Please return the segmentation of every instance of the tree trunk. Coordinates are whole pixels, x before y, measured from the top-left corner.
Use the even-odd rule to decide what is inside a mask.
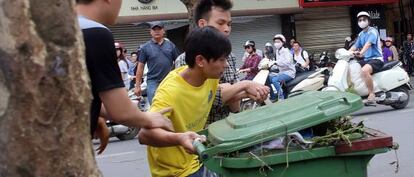
[[[198,26],[197,25],[195,21],[194,22],[194,18],[193,9],[194,7],[198,1],[199,0],[180,0],[186,7],[188,12],[189,24],[189,31],[194,28]]]
[[[84,56],[83,43],[74,10],[74,0],[0,0],[0,154],[0,177],[73,177],[102,176],[96,167],[89,129],[89,110],[91,95]]]

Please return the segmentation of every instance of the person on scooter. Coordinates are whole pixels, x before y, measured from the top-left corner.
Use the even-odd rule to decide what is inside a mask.
[[[283,82],[287,82],[291,80],[295,77],[296,70],[295,69],[295,65],[293,61],[292,55],[289,50],[285,47],[284,46],[286,42],[285,38],[282,34],[278,34],[273,37],[274,45],[276,50],[275,55],[276,53],[276,61],[275,63],[277,67],[278,65],[279,72],[277,73],[271,73],[269,76],[269,80],[271,84],[273,84],[278,94],[278,99],[283,100],[284,96],[283,92],[281,88],[281,83]],[[270,98],[272,101],[277,99],[275,95],[274,94],[272,90],[270,93],[271,98]]]
[[[391,42],[389,41],[383,41],[381,40],[382,51],[383,55],[383,62],[385,63],[389,62],[393,60],[393,55],[391,49],[390,51],[390,46]]]
[[[245,78],[242,80],[253,80],[253,79],[257,74],[259,71],[258,66],[260,62],[261,58],[256,53],[256,49],[254,41],[247,40],[244,46],[246,52],[249,54],[244,63],[239,70],[238,73],[247,73]]]
[[[358,22],[358,26],[363,30],[359,34],[355,45],[350,48],[349,51],[353,52],[357,58],[365,58],[360,61],[362,68],[362,77],[367,85],[369,94],[367,100],[368,103],[371,103],[375,101],[375,94],[373,90],[373,82],[371,74],[373,74],[380,71],[384,64],[382,60],[383,60],[382,52],[380,44],[380,39],[379,35],[378,30],[370,26],[371,18],[368,12],[362,11],[357,14]]]
[[[264,56],[264,54],[262,50],[258,49],[257,48],[255,52],[260,58],[261,60]],[[248,58],[250,54],[246,51],[245,51],[242,58],[242,62],[245,62],[247,58]],[[254,41],[250,41],[254,44],[252,45],[255,45],[255,42]]]
[[[276,61],[275,56],[274,50],[272,44],[268,42],[268,43],[265,44],[265,48],[264,57],[268,59],[274,61],[275,59]]]
[[[393,61],[399,61],[399,56],[397,47],[394,44],[394,38],[392,37],[387,37],[385,41],[386,41],[385,45],[389,46],[389,50],[390,49],[392,53],[392,57]]]
[[[300,43],[296,41],[294,43],[293,41],[292,47],[294,51],[293,56],[293,61],[295,62],[296,72],[297,73],[301,73],[307,71],[309,71],[309,64],[310,62],[308,53],[302,48]]]

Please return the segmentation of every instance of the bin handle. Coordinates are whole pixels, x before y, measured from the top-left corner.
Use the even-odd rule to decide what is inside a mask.
[[[207,149],[206,148],[203,143],[202,143],[200,138],[196,138],[193,142],[192,144],[198,155],[201,160],[204,161],[208,159],[209,158],[208,154],[207,154],[203,152]]]
[[[334,104],[334,103],[338,103],[339,101],[340,105],[348,105],[348,106],[350,105],[347,99],[348,98],[342,97],[342,98],[338,98],[331,100],[330,101],[319,104],[318,107],[321,110],[327,110],[332,108],[338,106],[338,104]]]

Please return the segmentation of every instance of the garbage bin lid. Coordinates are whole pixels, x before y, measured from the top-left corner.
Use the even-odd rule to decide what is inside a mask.
[[[348,114],[361,109],[363,106],[360,96],[345,92],[327,91],[323,92],[317,91],[309,91],[297,96],[266,106],[260,108],[231,115],[225,119],[216,122],[208,126],[208,139],[212,146],[211,147],[217,146],[214,151],[218,153],[233,152],[248,147],[282,136],[326,122]]]

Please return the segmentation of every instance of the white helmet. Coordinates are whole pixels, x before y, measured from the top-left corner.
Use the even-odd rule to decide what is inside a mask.
[[[273,40],[278,39],[282,40],[283,43],[286,43],[286,38],[281,34],[276,34],[273,39]]]
[[[272,44],[268,42],[265,44],[265,47],[272,47]]]
[[[366,12],[366,11],[362,11],[357,14],[357,18],[360,18],[361,16],[365,16],[369,18],[370,19],[371,18],[369,13]]]
[[[247,40],[244,45],[244,47],[249,46],[255,47],[255,42],[250,40]]]

